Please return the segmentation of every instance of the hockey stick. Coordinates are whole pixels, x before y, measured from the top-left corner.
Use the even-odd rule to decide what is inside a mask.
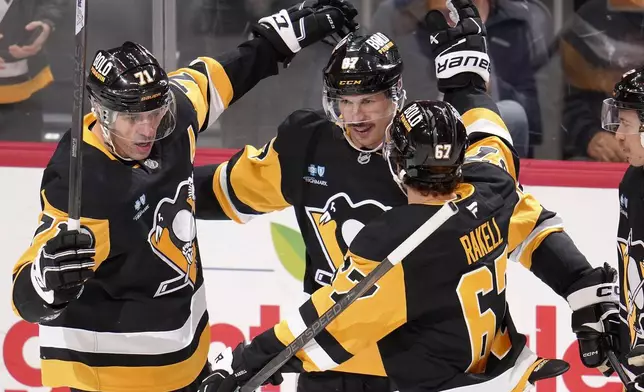
[[[612,366],[615,371],[626,388],[631,382],[631,380],[625,372],[621,364],[618,360],[613,350],[608,349],[607,352],[607,357],[611,366]]]
[[[245,385],[241,387],[240,392],[251,392],[256,390],[288,361],[296,352],[300,350],[354,302],[366,292],[381,278],[390,270],[407,256],[450,218],[458,212],[458,207],[452,202],[448,202],[435,214],[422,225],[395,249],[370,273],[348,292],[334,305],[322,315],[309,327],[298,336],[282,351],[276,356],[248,381]]]
[[[86,27],[87,9],[87,0],[76,0],[75,25],[75,55],[74,84],[74,103],[72,117],[72,122],[70,148],[69,191],[68,200],[68,207],[69,213],[68,226],[68,230],[80,230],[80,221],[82,170],[82,143],[84,90],[85,84],[85,70],[87,31]]]

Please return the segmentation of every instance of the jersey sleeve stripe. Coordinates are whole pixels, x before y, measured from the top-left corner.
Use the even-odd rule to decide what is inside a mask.
[[[232,84],[222,65],[214,59],[206,57],[199,57],[190,64],[191,68],[202,64],[202,68],[208,78],[209,94],[209,106],[208,119],[206,128],[213,124],[228,106],[232,100],[234,94]]]
[[[252,146],[247,146],[241,151],[235,154],[223,167],[215,173],[215,177],[219,177],[221,181],[213,183],[215,192],[222,206],[234,211],[239,220],[245,222],[253,217],[258,215],[283,209],[291,205],[286,201],[282,191],[282,170],[277,152],[273,148],[273,140],[260,151]]]
[[[293,320],[293,317],[287,317],[274,326],[273,331],[277,340],[285,347],[295,340],[296,336],[292,333],[291,328],[289,321],[297,322],[297,320]],[[299,360],[302,367],[306,372],[321,371],[315,365],[311,359],[304,350],[300,350],[295,354],[295,358]]]
[[[544,220],[539,219],[541,222],[534,228],[523,242],[509,255],[509,259],[516,262],[520,262],[525,268],[530,269],[532,265],[532,255],[534,251],[549,234],[564,230],[563,220],[560,216],[556,215],[549,218],[543,219]]]
[[[510,222],[508,237],[508,252],[511,253],[515,251],[526,238],[527,238],[537,225],[543,209],[539,202],[531,195],[518,190],[514,193],[518,196],[518,201],[515,205]]]
[[[227,170],[228,162],[225,162],[217,167],[213,180],[213,188],[215,195],[221,206],[225,214],[231,219],[238,223],[246,223],[255,217],[254,215],[244,214],[237,210],[231,198],[230,194]]]
[[[318,336],[305,345],[305,346],[302,350],[308,359],[310,359],[312,365],[320,371],[328,370],[338,366],[339,363],[335,361],[323,347],[319,343],[320,334],[325,333],[327,330],[323,330]],[[285,320],[289,330],[292,334],[294,339],[306,330],[309,326],[305,320],[305,315],[308,311],[302,309],[307,306],[314,307],[309,299],[300,309],[299,312],[293,314]],[[307,369],[312,369],[305,361],[304,368]],[[287,342],[282,343],[289,344]]]
[[[260,215],[263,212],[270,212],[273,210],[261,210],[257,207],[261,205],[263,200],[268,197],[268,192],[263,192],[266,181],[270,182],[272,178],[269,174],[270,169],[265,170],[253,160],[254,156],[259,155],[259,151],[251,146],[246,146],[243,150],[234,155],[228,162],[226,167],[227,181],[227,185],[230,199],[239,212],[252,216]]]
[[[489,109],[483,108],[476,108],[469,110],[463,114],[462,119],[467,131],[468,137],[472,137],[474,133],[479,133],[493,135],[497,136],[512,145],[513,143],[511,136],[506,126],[500,116]]]
[[[326,328],[317,335],[315,339],[318,343],[328,354],[336,364],[339,364],[345,362],[350,359],[353,355],[346,350],[344,348],[332,334],[331,335]],[[323,313],[322,311],[319,312],[314,303],[312,297],[300,307],[300,313],[307,326],[313,325]]]
[[[200,131],[204,129],[204,124],[209,111],[208,103],[209,97],[207,83],[208,83],[207,76],[195,69],[189,68],[183,68],[170,74],[170,83],[176,87],[173,91],[176,94],[181,94],[185,95],[192,105],[196,113],[198,126]]]
[[[193,126],[189,126],[187,130],[188,135],[190,144],[190,155],[191,163],[195,164],[194,163],[194,161],[196,153],[196,136],[194,132]]]

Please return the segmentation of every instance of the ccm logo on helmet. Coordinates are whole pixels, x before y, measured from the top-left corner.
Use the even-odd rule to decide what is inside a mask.
[[[96,56],[92,65],[91,71],[94,76],[102,82],[105,82],[105,78],[113,68],[113,63],[108,60],[102,53],[98,53]]]
[[[478,67],[489,72],[490,72],[490,64],[487,59],[475,56],[467,56],[459,55],[461,56],[456,56],[446,59],[441,63],[439,59],[437,62],[437,73],[442,73],[448,69],[462,67],[471,67],[473,68]]]
[[[340,81],[339,84],[341,86],[345,86],[358,85],[362,84],[362,80],[342,80],[344,81]]]

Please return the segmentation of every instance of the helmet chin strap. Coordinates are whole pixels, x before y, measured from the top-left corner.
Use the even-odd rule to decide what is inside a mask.
[[[403,168],[399,173],[395,174],[396,173],[392,173],[393,178],[396,183],[403,193],[407,196],[407,191],[405,186],[404,185],[404,177],[406,174],[406,172]]]
[[[402,169],[397,173],[394,169],[392,165],[392,161],[387,150],[385,148],[384,153],[384,157],[387,163],[390,172],[394,181],[398,186],[405,196],[407,196],[407,191],[404,185],[404,177],[406,174],[406,170]]]

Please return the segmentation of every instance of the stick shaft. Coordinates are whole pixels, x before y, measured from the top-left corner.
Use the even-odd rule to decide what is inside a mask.
[[[258,388],[285,364],[293,356],[324,329],[356,300],[369,290],[376,282],[424,241],[450,218],[458,212],[457,206],[453,202],[448,202],[441,209],[422,225],[400,245],[393,251],[370,273],[355,286],[348,291],[339,301],[323,314],[310,326],[248,381],[240,390],[240,392],[252,392]]]
[[[625,372],[621,364],[612,350],[608,350],[607,355],[609,362],[617,374],[624,385],[627,386],[631,381],[627,374]]]
[[[87,0],[75,0],[76,8],[75,31],[75,55],[73,111],[72,116],[72,125],[70,133],[71,138],[70,143],[70,157],[69,188],[68,205],[69,213],[68,230],[78,230],[80,227],[80,218],[82,179],[82,141],[83,119],[83,103],[85,80],[85,67],[87,32],[86,24],[87,12]]]

